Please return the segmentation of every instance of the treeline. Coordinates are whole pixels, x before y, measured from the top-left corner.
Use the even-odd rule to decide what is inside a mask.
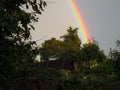
[[[73,60],[74,68],[73,70],[62,70],[46,69],[44,68],[40,70],[41,74],[41,78],[45,78],[43,79],[48,80],[56,81],[60,90],[119,90],[120,80],[119,76],[120,74],[120,41],[118,40],[117,39],[116,46],[117,46],[115,50],[111,50],[109,54],[109,56],[106,56],[102,50],[101,51],[98,44],[95,40],[90,43],[81,45],[81,40],[80,40],[77,34],[77,28],[73,28],[71,27],[67,30],[67,34],[61,36],[61,40],[57,40],[56,38],[51,38],[50,40],[46,40],[42,45],[40,48],[40,50],[41,60],[45,62],[50,62],[48,61],[52,58],[60,60],[68,60],[68,62],[72,60]]]

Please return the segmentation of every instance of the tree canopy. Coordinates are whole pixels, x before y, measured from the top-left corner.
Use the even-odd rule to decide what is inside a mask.
[[[41,14],[41,13],[46,5],[45,1],[41,0],[0,0],[0,79],[6,80],[7,79],[13,79],[13,78],[22,76],[24,76],[20,74],[25,74],[22,72],[26,71],[30,71],[32,69],[32,65],[35,59],[37,53],[37,49],[34,42],[29,39],[31,39],[30,30],[33,30],[34,28],[32,25],[33,22],[37,22],[38,20],[37,14]],[[33,12],[30,12],[31,8]]]
[[[55,39],[57,38],[51,38],[50,40],[46,40],[42,45],[42,47],[40,47],[39,52],[40,50],[41,60],[46,61],[47,61],[51,58],[55,58],[59,57],[59,55],[61,51],[61,48],[62,44],[61,46],[62,42],[58,40]]]
[[[64,59],[74,59],[76,56],[79,49],[80,49],[81,41],[78,36],[78,31],[77,33],[78,28],[75,28],[69,27],[69,29],[67,29],[67,34],[63,34],[65,35],[61,36],[62,37],[60,38],[64,40],[56,40],[55,38],[53,38],[44,42],[40,48],[40,51],[41,59],[44,58],[44,60],[48,60],[48,58],[53,57],[53,58]]]
[[[48,57],[50,57],[54,56],[58,58],[59,59],[63,59],[68,60],[72,59],[73,60],[83,61],[90,62],[92,60],[97,60],[95,61],[100,62],[105,59],[105,56],[102,50],[100,50],[99,46],[94,42],[92,43],[81,45],[81,41],[78,35],[78,31],[77,33],[78,28],[74,28],[70,27],[67,30],[67,34],[65,34],[60,37],[63,40],[57,40],[54,38],[45,41],[40,48],[40,53],[41,57],[47,58],[48,61]]]
[[[67,29],[67,34],[66,34],[60,37],[62,38],[64,42],[68,43],[72,43],[78,47],[80,47],[81,43],[81,41],[78,35],[78,28],[75,28],[69,27],[69,29]]]

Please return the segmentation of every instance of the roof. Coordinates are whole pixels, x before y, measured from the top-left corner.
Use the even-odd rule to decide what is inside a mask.
[[[72,60],[54,60],[50,61],[44,62],[39,62],[37,63],[38,67],[47,68],[47,67],[51,68],[60,69],[65,69],[70,70],[74,69],[74,61]]]

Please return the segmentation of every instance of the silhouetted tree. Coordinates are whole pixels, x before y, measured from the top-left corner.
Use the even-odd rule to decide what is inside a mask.
[[[35,43],[36,42],[31,41],[30,29],[31,30],[35,29],[34,28],[32,25],[33,22],[37,22],[38,20],[37,14],[41,14],[41,11],[43,11],[43,7],[47,6],[46,5],[46,3],[42,0],[0,0],[0,79],[4,80],[11,79],[15,79],[13,78],[24,76],[24,73],[22,72],[27,72],[32,70],[33,69],[32,65],[35,59],[37,53],[37,49]]]
[[[81,41],[78,36],[78,31],[77,33],[78,28],[73,29],[72,27],[69,27],[68,31],[67,29],[67,34],[66,34],[60,37],[64,40],[60,41],[62,40],[56,40],[55,38],[49,39],[51,40],[46,40],[42,45],[40,48],[40,51],[41,59],[46,60],[47,60],[51,57],[54,57],[55,58],[67,60],[69,59],[73,60],[71,59],[75,59],[78,57],[76,56],[78,52],[80,49]]]
[[[50,40],[46,40],[43,44],[42,42],[42,47],[40,47],[39,52],[40,50],[41,60],[46,61],[47,61],[51,58],[58,58],[62,48],[62,42],[60,40],[56,40],[56,38],[51,38]]]

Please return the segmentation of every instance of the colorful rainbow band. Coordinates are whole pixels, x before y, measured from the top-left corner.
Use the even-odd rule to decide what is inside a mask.
[[[77,5],[75,1],[76,0],[67,0],[67,2],[72,10],[72,12],[73,12],[75,17],[80,30],[81,36],[82,34],[83,42],[84,43],[90,43],[91,39],[88,31],[84,21],[80,12],[80,10]]]

